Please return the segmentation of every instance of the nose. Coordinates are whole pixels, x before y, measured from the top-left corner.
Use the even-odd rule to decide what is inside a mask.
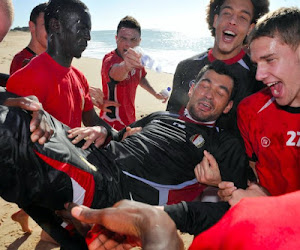
[[[205,92],[205,97],[208,99],[212,99],[213,95],[211,87],[208,87]]]
[[[267,75],[267,70],[265,66],[258,64],[257,66],[256,75],[256,79],[259,81],[263,81],[265,78],[266,80],[266,78],[268,74]]]
[[[237,15],[233,14],[234,15],[231,15],[229,22],[230,20],[230,24],[234,25],[238,24],[237,23],[238,18]]]
[[[89,29],[85,29],[84,33],[84,37],[87,41],[91,40],[90,30]]]

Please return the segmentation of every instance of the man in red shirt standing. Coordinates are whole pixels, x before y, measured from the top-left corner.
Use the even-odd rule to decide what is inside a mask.
[[[156,98],[160,100],[167,100],[164,96],[153,89],[146,78],[146,72],[141,62],[141,54],[133,49],[135,47],[139,45],[141,40],[141,28],[137,20],[129,16],[125,16],[120,22],[117,29],[116,41],[117,45],[117,49],[105,55],[103,59],[101,74],[102,78],[102,87],[104,94],[104,98],[119,103],[120,107],[109,107],[111,112],[100,111],[100,117],[116,129],[119,130],[132,123],[136,120],[135,113],[135,99],[137,86],[139,85],[146,90]]]
[[[12,74],[16,71],[24,66],[34,57],[46,51],[47,47],[47,34],[45,28],[44,16],[45,10],[47,3],[43,3],[36,6],[32,11],[30,15],[29,27],[31,35],[31,40],[27,47],[15,55],[11,63],[10,70],[10,74]]]
[[[282,8],[266,16],[260,20],[250,38],[251,59],[257,64],[257,69],[256,78],[262,81],[268,87],[261,91],[243,100],[238,108],[238,125],[245,143],[246,152],[250,160],[254,162],[259,184],[252,184],[246,190],[236,189],[232,183],[221,183],[220,188],[225,190],[218,192],[232,205],[236,204],[241,198],[249,196],[258,196],[265,195],[264,188],[272,195],[279,195],[298,190],[300,189],[300,86],[299,82],[300,76],[299,64],[300,62],[300,10],[296,8]]]

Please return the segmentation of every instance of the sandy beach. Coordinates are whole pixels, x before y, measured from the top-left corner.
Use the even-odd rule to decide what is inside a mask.
[[[41,241],[40,240],[40,236],[41,228],[30,218],[30,226],[33,230],[32,234],[24,234],[18,224],[11,220],[10,216],[15,212],[18,211],[18,207],[14,204],[5,202],[4,200],[0,198],[0,250],[8,249],[13,250],[17,249],[24,250],[34,249],[41,250],[60,249],[55,245]],[[0,44],[0,72],[8,74],[11,61],[14,55],[25,47],[26,47],[30,39],[30,33],[17,31],[11,31]],[[84,58],[78,59],[74,59],[73,65],[83,72],[87,78],[91,86],[97,87],[101,88],[101,76],[100,72],[101,68],[101,59]],[[157,100],[143,89],[138,86],[136,101],[136,115],[137,119],[154,111],[165,110],[166,105]],[[169,86],[172,86],[173,75],[171,74],[148,71],[147,78],[155,90],[159,91]],[[192,239],[190,235],[184,234],[182,235],[186,248],[188,247]]]

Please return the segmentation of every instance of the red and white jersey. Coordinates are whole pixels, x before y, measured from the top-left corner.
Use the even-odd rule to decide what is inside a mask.
[[[100,117],[116,129],[119,130],[132,123],[136,120],[135,113],[135,102],[136,90],[142,78],[146,77],[146,72],[144,68],[140,69],[134,69],[128,73],[128,75],[126,79],[122,81],[118,82],[114,80],[109,77],[109,72],[111,68],[114,64],[120,64],[123,60],[118,54],[115,50],[105,55],[103,59],[101,74],[102,78],[102,88],[104,95],[104,99],[115,101],[121,104],[120,107],[111,107],[111,113],[100,111]]]
[[[294,191],[300,189],[300,107],[295,108],[287,106],[285,107],[279,106],[276,102],[268,88],[261,91],[246,98],[241,102],[238,108],[238,125],[242,136],[244,140],[247,154],[249,158],[256,161],[256,169],[260,184],[268,190],[273,195],[278,195]]]

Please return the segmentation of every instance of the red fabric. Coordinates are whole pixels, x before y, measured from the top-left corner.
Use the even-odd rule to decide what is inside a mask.
[[[135,102],[136,90],[142,78],[146,77],[146,72],[144,68],[142,69],[134,69],[128,73],[128,77],[124,81],[118,82],[115,86],[115,92],[113,97],[109,97],[108,83],[112,81],[109,76],[109,72],[111,68],[114,64],[119,64],[124,60],[115,52],[117,51],[113,51],[105,55],[103,59],[101,74],[102,78],[102,87],[105,99],[113,100],[121,104],[121,106],[116,108],[116,118],[112,119],[106,115],[106,112],[101,111],[99,116],[103,119],[113,127],[118,130],[119,130],[132,123],[136,120],[135,113]]]
[[[31,53],[30,51],[25,48],[24,49],[15,55],[11,63],[10,68],[10,74],[12,74],[18,70],[23,67],[27,64],[25,60],[27,59],[30,60],[34,57],[35,57],[35,54]]]
[[[202,185],[198,183],[196,183],[185,187],[181,189],[175,190],[170,190],[168,194],[168,200],[167,205],[170,205],[178,203],[182,201],[192,201],[194,200],[202,194],[204,189],[208,186],[204,185]]]
[[[93,106],[89,92],[89,87],[86,79],[82,73],[72,66],[69,68],[64,67],[55,62],[48,53],[44,53],[35,58],[25,67],[18,71],[10,77],[7,83],[7,90],[22,96],[35,95],[43,105],[44,109],[60,121],[72,128],[81,126],[82,116],[82,112],[91,110]]]
[[[226,60],[222,60],[225,64],[230,65],[236,63],[244,57],[246,53],[244,52],[246,51],[242,50],[237,55],[232,58]],[[217,59],[213,56],[213,52],[211,48],[208,53],[208,58],[210,62],[212,62],[216,60]]]
[[[94,197],[95,187],[95,182],[93,176],[93,175],[78,168],[66,162],[61,162],[48,157],[37,152],[35,152],[42,160],[52,167],[67,174],[67,175],[78,183],[85,191],[83,204],[79,205],[84,205],[90,208]]]
[[[275,101],[272,101],[272,96],[269,89],[267,88],[243,100],[238,107],[238,125],[245,144],[247,156],[251,158],[254,153],[257,156],[256,169],[260,183],[264,187],[273,195],[278,195],[293,191],[300,190],[300,110],[298,107],[298,113],[287,112],[278,106]]]
[[[300,216],[300,211],[299,207],[300,201],[300,191],[296,192],[277,197],[270,197],[248,198],[244,199],[226,213],[222,219],[214,226],[196,237],[189,249],[189,250],[208,249],[241,249],[245,250],[262,249],[268,249],[272,250],[279,249],[300,249],[300,224],[298,223]]]

